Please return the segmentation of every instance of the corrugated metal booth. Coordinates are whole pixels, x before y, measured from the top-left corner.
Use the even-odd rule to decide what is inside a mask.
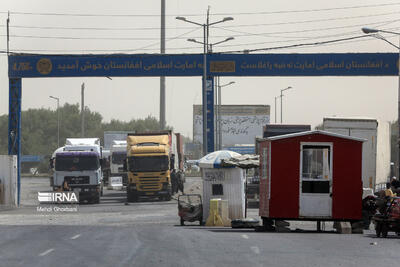
[[[210,200],[216,198],[228,201],[229,213],[229,219],[241,219],[245,217],[245,170],[237,167],[225,167],[221,166],[221,160],[241,155],[231,151],[223,150],[219,151],[213,152],[200,159],[199,164],[202,172],[203,186],[203,220],[206,221],[209,215]]]

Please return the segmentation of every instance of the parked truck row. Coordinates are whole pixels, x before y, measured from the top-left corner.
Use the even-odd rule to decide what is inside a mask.
[[[126,186],[127,202],[137,201],[142,197],[156,197],[162,200],[170,200],[173,194],[179,191],[184,192],[183,185],[185,181],[183,170],[184,162],[182,136],[171,131],[132,133],[127,135],[125,140],[112,140],[110,148],[103,153],[99,138],[67,138],[64,146],[57,149],[53,154],[50,167],[54,170],[52,184],[54,191],[73,191],[79,193],[80,201],[86,200],[92,203],[99,203],[103,190],[104,183],[108,183],[110,177],[122,177],[122,185]]]

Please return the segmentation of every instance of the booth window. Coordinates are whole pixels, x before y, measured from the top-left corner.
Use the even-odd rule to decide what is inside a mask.
[[[217,195],[223,195],[223,185],[221,184],[212,184],[212,195],[216,196]]]
[[[331,150],[330,146],[322,145],[304,145],[302,148],[302,193],[329,193],[330,187],[330,167]]]

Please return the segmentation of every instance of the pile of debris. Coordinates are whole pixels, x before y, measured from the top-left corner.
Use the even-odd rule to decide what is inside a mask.
[[[222,159],[221,162],[221,166],[226,167],[238,167],[244,169],[258,168],[259,166],[259,155],[254,155],[247,154],[243,155],[232,157],[228,159]]]

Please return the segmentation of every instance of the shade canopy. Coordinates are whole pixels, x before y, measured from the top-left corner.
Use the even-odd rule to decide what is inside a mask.
[[[216,151],[208,154],[203,157],[199,160],[199,167],[204,168],[222,168],[225,166],[221,166],[221,160],[224,159],[229,159],[233,157],[237,157],[241,155],[241,154],[232,151],[226,150],[219,150],[221,151]]]

